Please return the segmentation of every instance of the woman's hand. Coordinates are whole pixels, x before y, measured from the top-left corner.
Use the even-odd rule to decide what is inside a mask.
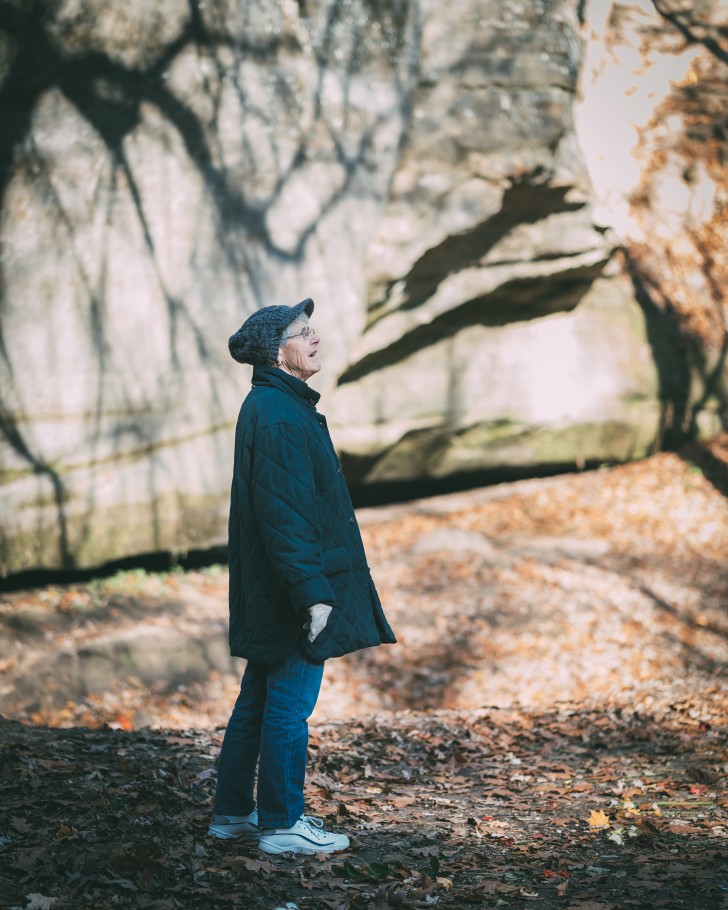
[[[309,642],[313,642],[326,625],[327,621],[332,609],[329,605],[319,603],[308,608],[308,612],[310,616],[310,621],[303,626],[309,630],[307,638]]]

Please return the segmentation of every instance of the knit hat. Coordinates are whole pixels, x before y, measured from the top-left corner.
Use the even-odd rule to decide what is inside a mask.
[[[266,306],[250,315],[240,328],[228,339],[228,346],[232,357],[240,363],[259,364],[273,364],[277,359],[282,336],[285,329],[303,313],[310,317],[314,308],[314,301],[309,297],[294,306],[276,305]]]

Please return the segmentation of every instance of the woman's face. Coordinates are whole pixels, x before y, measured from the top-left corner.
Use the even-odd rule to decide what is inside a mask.
[[[318,353],[319,338],[317,333],[308,324],[307,316],[295,320],[288,328],[288,340],[279,348],[278,363],[279,367],[295,377],[305,381],[321,369]],[[308,337],[304,338],[302,331],[308,332]]]

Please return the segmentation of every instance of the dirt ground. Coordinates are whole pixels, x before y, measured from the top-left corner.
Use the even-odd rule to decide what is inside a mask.
[[[220,738],[239,681],[239,669],[223,655],[226,587],[225,568],[151,576],[136,572],[90,583],[7,593],[0,597],[1,774],[0,906],[37,910],[52,907],[285,907],[377,910],[384,907],[715,908],[728,898],[726,672],[728,652],[728,514],[725,438],[708,447],[602,470],[522,482],[359,512],[369,562],[400,644],[329,662],[312,728],[308,810],[351,834],[352,849],[335,858],[271,859],[238,844],[218,844],[205,837]],[[158,641],[174,639],[192,644],[161,659]],[[156,652],[131,647],[147,638]],[[86,654],[96,661],[80,673]]]

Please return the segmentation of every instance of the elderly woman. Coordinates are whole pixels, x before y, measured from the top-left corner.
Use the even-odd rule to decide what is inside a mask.
[[[295,306],[268,306],[252,314],[228,342],[234,360],[253,365],[252,388],[242,405],[237,423],[229,527],[229,593],[231,653],[247,660],[240,690],[222,744],[213,818],[208,833],[221,838],[240,837],[257,842],[266,853],[328,853],[349,848],[348,837],[325,830],[321,820],[305,814],[303,792],[308,742],[308,719],[316,704],[326,659],[396,640],[385,617],[369,569],[349,493],[322,414],[315,409],[320,396],[306,382],[320,370],[318,334],[307,322],[315,306],[310,297]],[[258,764],[257,805],[253,794]]]

